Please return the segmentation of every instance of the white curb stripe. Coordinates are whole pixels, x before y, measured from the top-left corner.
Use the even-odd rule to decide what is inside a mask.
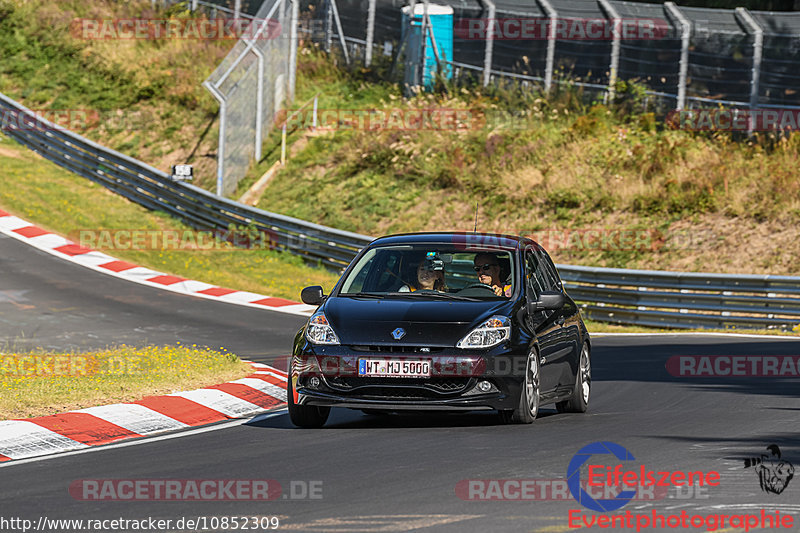
[[[287,381],[287,376],[275,372],[269,371],[257,371],[252,374],[259,375],[268,375],[285,382]]]
[[[30,226],[31,224],[15,216],[11,215],[4,217],[0,217],[0,229],[5,230],[11,231],[25,227]]]
[[[106,450],[136,446],[149,443],[194,436],[206,433],[229,429],[234,427],[257,423],[261,421],[287,415],[286,407],[251,418],[242,419],[180,432],[145,439],[129,440],[101,446],[91,446],[87,448],[55,455],[49,455],[5,462],[0,463],[0,468],[12,468],[17,465],[45,461],[87,453],[102,452]]]
[[[93,251],[88,253],[74,256],[73,257],[74,262],[78,263],[84,266],[90,266],[94,267],[112,262],[116,259],[101,252]]]
[[[265,410],[262,407],[242,399],[236,397],[223,391],[214,389],[198,389],[200,390],[186,391],[172,394],[169,396],[178,396],[195,402],[204,406],[222,413],[229,417],[236,418],[245,416]]]
[[[93,251],[82,254],[72,255],[63,253],[54,249],[70,244],[77,244],[49,231],[31,238],[14,231],[23,228],[32,227],[31,231],[38,231],[40,228],[14,215],[0,216],[0,232],[60,258],[107,275],[148,286],[177,293],[254,308],[308,317],[315,310],[315,306],[298,303],[283,305],[256,304],[255,302],[272,298],[270,296],[243,291],[236,291],[220,296],[216,296],[199,293],[216,286],[204,282],[188,279],[167,285],[148,280],[157,277],[170,275],[138,266],[117,272],[102,267],[101,265],[120,260],[98,251]]]
[[[10,421],[0,421],[0,454],[12,459],[22,459],[42,455],[81,449],[89,446],[78,442],[30,422],[24,421],[12,420]]]
[[[135,404],[114,404],[110,405],[87,408],[75,412],[87,413],[124,428],[140,435],[150,435],[189,427],[189,426],[172,418],[141,405]]]
[[[286,389],[257,378],[244,378],[231,382],[232,383],[241,384],[253,388],[281,401],[286,402],[287,400]]]
[[[30,241],[36,243],[37,247],[56,248],[64,246],[70,244],[75,244],[70,241],[58,235],[50,233],[30,238]]]

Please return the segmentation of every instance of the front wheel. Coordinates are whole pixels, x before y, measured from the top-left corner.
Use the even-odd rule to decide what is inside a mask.
[[[295,404],[291,376],[287,383],[287,400],[289,415],[293,424],[302,428],[321,428],[326,422],[329,416],[330,411],[330,407],[326,407],[299,405]]]
[[[526,366],[525,377],[520,396],[518,407],[513,410],[508,410],[500,411],[501,420],[505,423],[527,424],[531,423],[537,418],[540,400],[539,367],[538,355],[535,351],[531,351],[528,355]]]
[[[590,352],[588,343],[584,343],[581,352],[575,384],[572,394],[569,399],[556,404],[558,412],[562,412],[582,413],[587,411],[591,387],[591,371]]]

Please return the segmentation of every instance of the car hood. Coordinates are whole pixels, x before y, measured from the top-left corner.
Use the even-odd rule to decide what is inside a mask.
[[[493,300],[474,302],[449,300],[438,300],[424,301],[408,299],[386,299],[378,300],[344,297],[335,297],[328,300],[322,309],[343,345],[360,345],[435,346],[452,347],[474,327],[493,314],[509,314],[511,302]],[[405,329],[405,335],[399,340],[394,339],[391,333],[398,328]]]

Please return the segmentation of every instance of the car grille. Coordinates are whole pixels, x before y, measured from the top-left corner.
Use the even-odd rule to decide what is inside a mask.
[[[464,392],[470,387],[472,379],[467,377],[421,378],[393,378],[337,376],[327,379],[329,387],[340,392],[352,392],[361,397],[402,398],[435,398],[444,396],[457,395]]]
[[[351,345],[350,348],[355,351],[361,352],[382,353],[406,353],[425,354],[441,352],[445,349],[441,347],[406,346],[402,345]]]

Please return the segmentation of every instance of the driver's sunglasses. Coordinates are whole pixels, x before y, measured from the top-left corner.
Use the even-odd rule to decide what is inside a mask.
[[[496,264],[483,264],[485,265],[475,266],[473,268],[476,273],[479,272],[484,272],[489,271],[491,267],[498,266],[500,265]]]

